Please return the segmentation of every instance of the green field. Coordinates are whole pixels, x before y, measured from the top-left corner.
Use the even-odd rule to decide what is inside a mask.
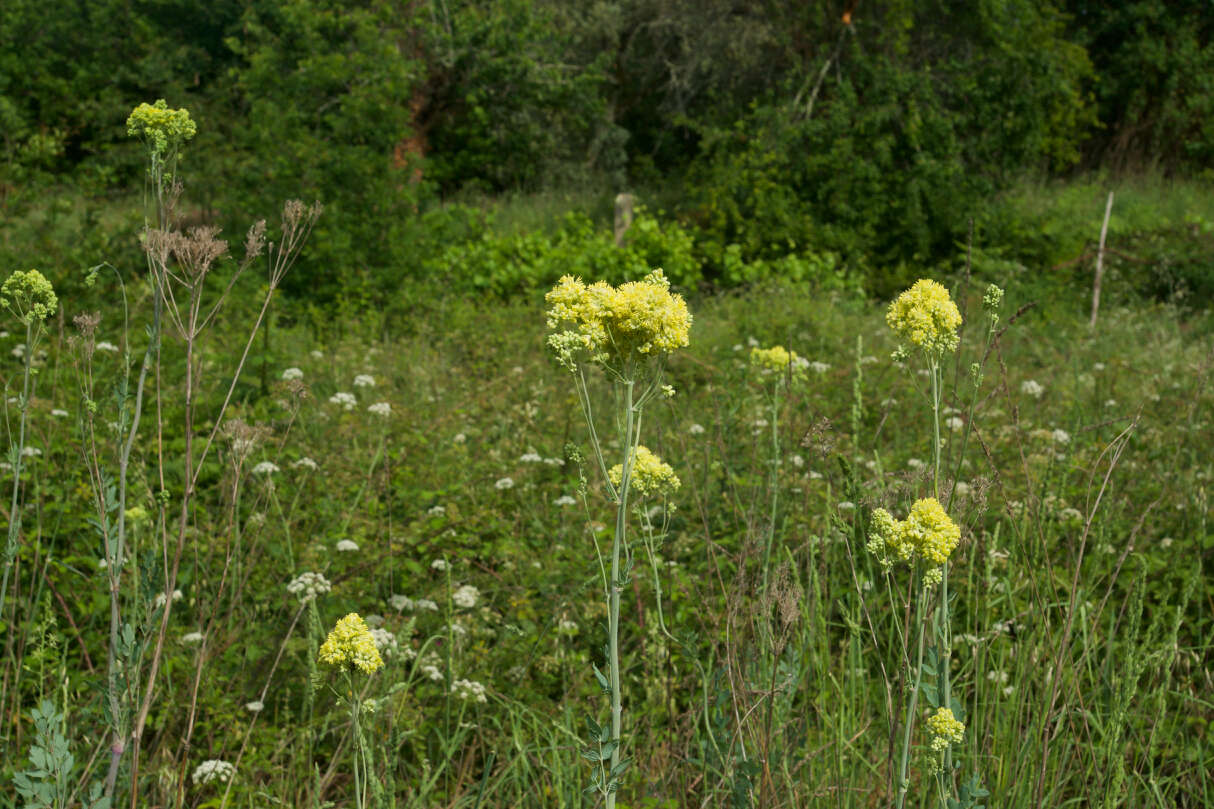
[[[18,502],[22,517],[5,610],[4,779],[24,771],[66,807],[105,779],[115,716],[129,732],[147,704],[138,751],[139,806],[356,806],[352,749],[367,750],[359,786],[372,806],[571,806],[591,802],[586,717],[602,724],[608,711],[593,669],[605,670],[603,576],[596,552],[610,548],[616,522],[569,373],[551,361],[541,300],[436,299],[399,335],[369,339],[354,311],[320,331],[271,316],[232,387],[256,306],[237,302],[197,338],[188,411],[182,340],[169,327],[159,362],[150,366],[122,502],[118,482],[123,436],[128,436],[152,307],[145,283],[129,286],[130,328],[113,300],[91,336],[70,324],[85,307],[65,298],[36,354]],[[939,595],[921,604],[906,568],[886,574],[866,547],[874,507],[900,514],[933,489],[930,400],[920,363],[893,364],[884,304],[788,284],[691,299],[690,345],[670,356],[665,379],[677,392],[646,407],[641,440],[672,466],[682,484],[668,499],[643,500],[631,518],[632,575],[621,587],[622,742],[634,765],[620,778],[618,806],[876,806],[894,796],[919,621],[942,654]],[[1209,316],[1150,304],[1106,309],[1091,330],[1081,309],[1008,296],[988,351],[981,282],[961,276],[944,279],[964,312],[960,349],[943,363],[941,491],[963,535],[948,570],[951,691],[967,731],[952,751],[957,783],[982,784],[988,806],[1202,806],[1210,801],[1210,598],[1211,352]],[[317,648],[338,618],[353,611],[379,630],[386,667],[351,680],[365,707],[354,743],[346,675],[317,662]],[[910,744],[908,804],[933,807],[940,798],[920,715]],[[753,373],[750,349],[783,344],[811,363],[788,388]],[[613,385],[585,369],[605,456],[621,453]],[[4,337],[11,436],[21,419],[17,321]],[[128,551],[121,578],[109,578],[102,538],[122,512]],[[303,573],[321,573],[332,589],[307,602],[287,586]],[[192,455],[197,482],[182,520],[186,457]],[[228,782],[197,768],[213,759],[236,767]],[[117,768],[129,791],[133,754],[128,747]],[[49,709],[44,728],[30,720],[40,702]],[[174,598],[161,639],[165,588]],[[111,635],[111,581],[119,636]]]

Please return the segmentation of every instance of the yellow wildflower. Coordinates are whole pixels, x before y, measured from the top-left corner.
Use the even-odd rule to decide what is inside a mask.
[[[133,110],[127,121],[127,131],[129,135],[141,138],[148,143],[153,153],[159,155],[178,147],[196,134],[196,124],[190,118],[188,109],[169,109],[164,99],[159,99],[153,104],[142,103]]]
[[[922,349],[929,354],[936,355],[955,350],[959,340],[957,332],[962,320],[958,309],[944,286],[933,280],[921,279],[900,295],[890,306],[886,316],[887,323],[900,340]]]
[[[7,308],[27,326],[47,320],[57,311],[58,300],[51,284],[42,273],[35,269],[27,271],[14,271],[0,288],[0,307]]]
[[[680,487],[681,482],[674,472],[673,468],[644,446],[640,444],[633,453],[630,480],[630,489],[637,492],[640,496],[665,495],[672,493]],[[617,464],[608,471],[609,478],[614,486],[620,486],[623,472],[621,464]]]
[[[887,571],[896,563],[909,561],[914,549],[912,545],[904,540],[903,524],[893,518],[887,510],[878,507],[871,515],[871,534],[866,547]]]
[[[318,657],[321,662],[341,667],[350,666],[370,674],[383,666],[383,661],[369,628],[359,614],[351,613],[338,621],[320,648]]]
[[[571,368],[576,368],[575,355],[586,350],[595,361],[624,361],[669,353],[688,344],[691,319],[684,298],[669,291],[669,283],[659,268],[640,281],[628,282],[616,287],[600,281],[588,286],[578,278],[565,275],[545,297],[551,308],[547,313],[548,327],[554,331],[548,341],[562,363]]]
[[[756,369],[761,376],[768,377],[773,374],[785,375],[790,373],[794,380],[803,379],[808,362],[793,352],[781,346],[775,346],[764,349],[756,347],[751,349],[750,360],[752,368]]]
[[[914,503],[906,520],[895,520],[885,508],[872,511],[870,537],[866,547],[888,571],[897,562],[908,562],[917,557],[932,569],[925,571],[925,580],[930,586],[940,582],[939,566],[945,563],[959,542],[960,530],[935,498],[924,498]]]
[[[929,717],[926,723],[928,732],[930,736],[930,747],[935,752],[942,752],[953,744],[960,744],[964,739],[965,725],[956,719],[950,709],[942,707],[937,709],[936,713]]]
[[[959,542],[960,536],[960,529],[950,518],[939,501],[934,498],[927,498],[916,501],[913,505],[907,520],[903,522],[904,538],[927,563],[938,566],[945,563]]]

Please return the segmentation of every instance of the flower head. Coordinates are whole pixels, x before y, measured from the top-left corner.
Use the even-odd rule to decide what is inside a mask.
[[[877,509],[872,513],[870,537],[867,548],[887,570],[898,562],[910,562],[915,558],[923,560],[929,567],[935,568],[944,565],[959,542],[961,530],[951,519],[936,498],[924,498],[914,503],[906,520],[896,520],[884,509]],[[938,579],[933,575],[927,579],[931,584]]]
[[[348,392],[338,392],[329,398],[329,402],[338,406],[347,411],[353,410],[357,404],[357,400],[355,396]]]
[[[600,281],[588,286],[578,278],[565,275],[545,297],[551,308],[547,312],[548,328],[554,332],[548,342],[562,364],[571,369],[576,368],[576,356],[584,352],[590,355],[591,360],[615,364],[667,354],[688,344],[691,317],[683,297],[669,291],[669,282],[659,268],[640,281],[628,282],[616,287]]]
[[[331,584],[321,572],[303,572],[287,585],[288,592],[297,595],[303,603],[323,594],[331,591]]]
[[[352,667],[369,674],[383,667],[383,661],[370,630],[360,615],[356,613],[351,613],[338,621],[321,646],[318,655],[320,662],[341,667]]]
[[[57,309],[58,303],[57,297],[50,282],[36,269],[25,271],[14,271],[0,288],[0,306],[7,308],[24,324],[28,326],[36,322],[41,323],[53,315]]]
[[[454,591],[452,595],[452,601],[457,607],[466,608],[471,608],[475,607],[480,595],[477,587],[470,585],[463,585]]]
[[[761,379],[769,379],[775,376],[778,381],[789,377],[796,382],[805,378],[805,369],[809,367],[810,363],[795,353],[781,346],[774,346],[766,349],[756,347],[752,348],[750,354],[750,363]]]
[[[959,341],[957,332],[962,320],[958,309],[944,286],[933,280],[921,279],[900,295],[890,306],[886,316],[886,322],[900,340],[923,350],[930,355],[938,355],[955,350]]]
[[[672,493],[680,487],[681,482],[674,472],[672,467],[664,462],[656,455],[643,445],[638,445],[633,453],[630,474],[630,485],[640,496],[665,495]],[[608,471],[608,476],[614,486],[621,486],[623,471],[622,464],[617,464]]]
[[[235,768],[231,763],[220,760],[207,760],[198,765],[193,772],[192,779],[194,784],[207,784],[214,780],[227,783],[235,772]]]
[[[302,369],[295,367],[289,367],[282,372],[281,379],[285,381],[293,381],[302,379],[304,375]]]
[[[964,739],[965,725],[956,719],[950,709],[942,707],[937,709],[936,713],[928,718],[926,724],[930,739],[931,749],[936,752],[942,752],[952,745],[961,743]]]
[[[142,103],[132,111],[127,120],[127,135],[141,138],[148,144],[153,154],[160,155],[178,147],[196,134],[196,124],[190,118],[188,109],[169,109],[165,100],[161,99],[152,104]]]

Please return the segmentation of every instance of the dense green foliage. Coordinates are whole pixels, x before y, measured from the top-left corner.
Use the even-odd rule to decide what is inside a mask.
[[[381,301],[406,281],[430,278],[482,288],[485,272],[451,279],[447,250],[480,251],[481,225],[447,203],[476,195],[578,186],[609,200],[619,190],[634,190],[693,240],[699,279],[728,285],[787,270],[790,278],[814,277],[822,255],[873,293],[889,294],[925,267],[951,263],[972,219],[998,219],[998,195],[1028,175],[1053,176],[1104,165],[1200,174],[1214,168],[1212,17],[1199,1],[1183,14],[1156,0],[1119,5],[1039,0],[987,0],[978,3],[776,4],[634,0],[615,4],[536,0],[393,3],[384,0],[135,4],[103,0],[71,12],[28,2],[8,3],[0,20],[0,199],[4,256],[52,248],[51,258],[69,267],[122,259],[131,242],[98,225],[106,197],[138,180],[136,152],[123,138],[121,110],[157,96],[190,109],[204,132],[194,146],[196,221],[231,226],[243,212],[272,209],[286,195],[320,199],[328,206],[310,249],[314,259],[287,285],[294,294],[329,300],[352,284]],[[1182,265],[1208,263],[1209,251],[1184,236],[1182,219],[1125,235],[1119,248],[1178,278],[1193,300],[1209,286]],[[47,231],[65,218],[89,240],[76,252]],[[1040,256],[1009,242],[978,239],[979,248],[1018,251],[1017,259],[1040,271]],[[546,283],[550,270],[525,269],[494,288]],[[1145,293],[1166,297],[1173,284],[1144,284]],[[81,189],[90,199],[84,211],[71,209]],[[1089,232],[1100,208],[1081,217]]]

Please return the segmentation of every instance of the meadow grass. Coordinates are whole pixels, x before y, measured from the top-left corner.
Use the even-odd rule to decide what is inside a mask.
[[[14,273],[3,283],[5,384],[7,527],[1,592],[0,773],[0,806],[109,807],[872,806],[1209,806],[1210,587],[1202,569],[1210,551],[1210,314],[1161,306],[1107,307],[1095,330],[1065,304],[998,295],[966,275],[914,286],[909,310],[786,284],[690,299],[693,324],[661,274],[614,289],[564,281],[541,302],[431,298],[399,335],[351,301],[328,319],[270,305],[321,210],[287,202],[279,230],[254,223],[235,271],[214,272],[228,251],[213,229],[178,231],[177,150],[195,131],[187,113],[143,104],[127,122],[149,153],[142,275],[96,264],[79,299],[57,300],[42,274]],[[264,285],[250,294],[243,270],[265,266]],[[926,342],[915,313],[935,312]]]
[[[126,513],[133,543],[121,587],[132,660],[151,655],[163,597],[175,598],[140,756],[140,805],[356,805],[350,751],[365,744],[368,806],[589,806],[585,716],[596,713],[607,616],[593,538],[610,543],[614,513],[590,453],[583,414],[565,373],[546,356],[541,303],[452,300],[403,337],[322,339],[283,320],[264,354],[271,385],[242,384],[225,419],[243,424],[201,469],[175,590],[167,595],[159,489],[181,496],[176,472],[157,480],[157,453],[176,460],[183,453],[181,343],[165,341],[159,415],[135,443]],[[889,360],[894,344],[878,304],[777,286],[689,301],[695,318],[689,347],[671,357],[665,374],[678,393],[647,408],[642,441],[672,465],[684,484],[665,506],[636,515],[652,557],[642,554],[621,598],[622,734],[634,763],[619,784],[618,806],[873,806],[892,802],[909,679],[910,578],[884,573],[865,548],[872,508],[898,513],[931,490],[931,417],[921,377]],[[969,363],[983,360],[978,287],[954,284],[966,321],[959,355],[944,368],[942,478],[963,537],[950,566],[951,684],[966,724],[957,784],[979,775],[990,805],[1203,806],[1211,800],[1209,605],[1210,350],[1208,317],[1152,306],[1108,311],[1093,334],[1078,317],[1010,315],[1031,301],[1010,299],[969,417]],[[106,774],[109,717],[98,690],[110,637],[104,555],[81,461],[80,357],[69,344],[73,301],[51,326],[29,404],[29,455],[20,486],[22,532],[5,611],[4,777],[54,770],[43,750],[70,749],[72,764],[31,780],[60,783],[76,803]],[[324,632],[350,611],[378,630],[386,668],[362,679],[357,726],[338,681],[315,663]],[[197,409],[213,413],[229,386],[237,305],[199,343]],[[751,370],[750,349],[780,344],[813,363],[776,404]],[[122,352],[95,351],[98,455],[117,452],[117,401],[105,391],[121,373]],[[925,737],[912,736],[907,805],[938,806]],[[305,602],[287,586],[304,572],[321,573],[332,588]],[[125,346],[118,316],[105,313],[94,340]],[[117,803],[130,799],[130,762],[117,770]],[[14,356],[4,372],[12,397],[22,366]],[[591,377],[588,395],[610,402],[610,387]],[[132,304],[135,323],[151,308],[146,296]],[[1,337],[8,357],[20,336]],[[605,432],[605,452],[622,450]]]

